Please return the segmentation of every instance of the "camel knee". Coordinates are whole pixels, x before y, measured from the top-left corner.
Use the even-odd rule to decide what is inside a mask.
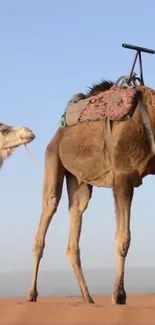
[[[33,250],[35,258],[36,257],[42,257],[44,248],[45,246],[45,237],[48,227],[53,216],[57,209],[58,204],[59,202],[56,196],[50,195],[45,195],[44,198],[43,207],[39,225],[38,229],[37,234],[34,241],[34,246]]]
[[[76,246],[72,245],[74,246],[68,246],[66,252],[67,255],[71,263],[71,264],[75,265],[73,264],[77,264],[80,258],[80,249]]]
[[[131,236],[130,238],[130,233],[125,234],[122,232],[118,232],[116,238],[116,244],[117,252],[121,257],[125,257],[127,256],[128,250],[130,246]]]
[[[45,193],[44,200],[44,208],[45,212],[46,210],[48,211],[47,215],[52,215],[56,212],[59,202],[59,198],[55,196],[50,194],[51,195],[46,195]]]
[[[72,245],[71,247],[69,244],[66,250],[66,253],[68,256],[72,254],[74,255],[78,255],[80,252],[79,247]]]

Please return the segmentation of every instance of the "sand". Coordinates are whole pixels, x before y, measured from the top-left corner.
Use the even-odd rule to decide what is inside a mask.
[[[133,296],[128,296],[128,302],[126,306],[116,306],[112,305],[110,296],[96,296],[94,297],[96,304],[94,305],[88,305],[83,303],[80,297],[67,297],[63,298],[53,297],[43,297],[39,298],[37,303],[29,303],[23,298],[0,299],[0,325],[73,325],[117,325],[150,325],[155,324],[155,295],[135,295]]]

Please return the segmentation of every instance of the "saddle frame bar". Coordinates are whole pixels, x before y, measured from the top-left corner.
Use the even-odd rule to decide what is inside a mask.
[[[139,58],[140,74],[140,76],[141,84],[144,85],[143,71],[142,62],[142,57],[141,52],[143,52],[151,54],[155,54],[155,51],[154,50],[141,47],[133,45],[123,43],[122,46],[122,47],[133,50],[136,50],[136,53],[133,63],[130,73],[129,78],[129,84],[132,78],[134,73],[134,69],[138,58]]]
[[[147,53],[151,54],[155,54],[155,50],[150,49],[137,46],[123,43],[122,46],[122,47],[138,51]]]

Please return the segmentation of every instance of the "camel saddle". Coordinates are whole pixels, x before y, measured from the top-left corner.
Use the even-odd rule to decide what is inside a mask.
[[[95,121],[104,120],[108,116],[109,120],[114,121],[124,121],[132,116],[137,105],[137,93],[135,88],[127,88],[114,85],[109,90],[101,92],[95,96],[87,97],[83,94],[77,94],[72,97],[68,103],[65,112],[62,116],[61,121],[61,127],[70,126],[85,122],[91,121]]]

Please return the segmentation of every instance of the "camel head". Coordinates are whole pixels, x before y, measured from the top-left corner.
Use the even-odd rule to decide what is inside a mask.
[[[1,123],[0,124],[0,167],[2,166],[3,162],[4,159],[10,156],[15,149],[20,146],[25,144],[25,145],[31,142],[35,139],[35,135],[34,134],[29,128],[20,126],[11,126]]]

